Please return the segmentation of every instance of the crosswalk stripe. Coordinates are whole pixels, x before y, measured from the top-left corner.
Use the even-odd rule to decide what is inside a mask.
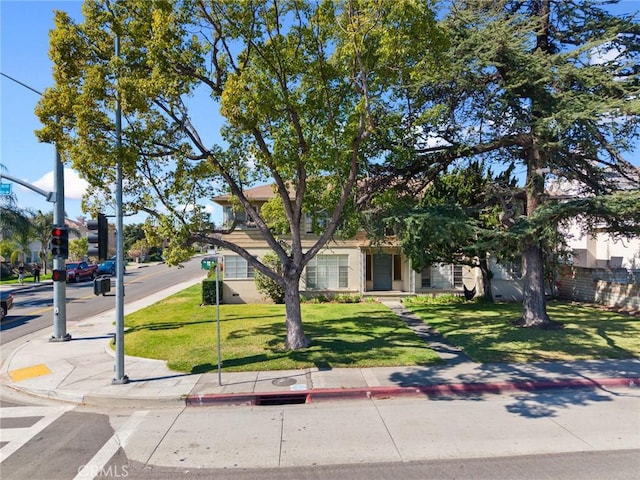
[[[48,414],[54,414],[57,412],[63,413],[75,407],[73,406],[64,405],[60,406],[21,406],[0,408],[0,418],[34,417],[42,417]]]
[[[1,463],[26,443],[38,433],[52,423],[66,412],[75,407],[72,406],[65,406],[61,407],[8,407],[0,409],[0,415],[5,418],[14,418],[32,416],[41,416],[42,418],[31,426],[27,428],[3,429],[1,437],[3,441],[9,442],[0,449],[0,463]]]
[[[88,463],[82,466],[73,480],[92,480],[102,472],[105,466],[117,451],[120,447],[125,448],[129,438],[136,430],[145,417],[150,412],[146,411],[136,411],[129,418],[113,435],[94,456]]]
[[[3,429],[1,432],[0,438],[2,442],[12,442],[20,439],[29,434],[30,427],[26,427],[22,428],[17,428]]]

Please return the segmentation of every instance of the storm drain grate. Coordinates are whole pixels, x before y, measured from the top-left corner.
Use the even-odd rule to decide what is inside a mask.
[[[307,403],[308,393],[278,393],[280,394],[258,395],[255,398],[255,405],[262,406],[280,405],[299,404],[303,404]]]

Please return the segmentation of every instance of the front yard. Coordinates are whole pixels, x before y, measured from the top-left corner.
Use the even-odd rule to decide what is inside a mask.
[[[342,303],[309,304],[301,305],[305,331],[312,340],[311,348],[298,351],[288,351],[283,348],[285,339],[284,306],[268,304],[220,305],[221,355],[223,368],[227,371],[279,370],[308,368],[363,367],[413,365],[436,365],[442,362],[439,357],[384,305],[377,303],[346,304]],[[504,362],[557,361],[640,357],[640,320],[631,316],[609,312],[583,305],[558,302],[548,304],[548,311],[552,319],[563,323],[565,328],[554,330],[533,330],[516,327],[510,324],[520,315],[521,304],[489,304],[472,302],[422,303],[416,299],[407,303],[408,307],[476,361],[483,363]],[[167,360],[168,367],[181,372],[200,373],[217,370],[216,343],[216,306],[201,306],[201,285],[196,285],[125,318],[126,329],[125,348],[127,355]]]

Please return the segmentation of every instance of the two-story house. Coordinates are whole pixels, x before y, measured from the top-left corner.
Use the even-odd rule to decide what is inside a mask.
[[[481,282],[479,270],[461,265],[434,265],[419,272],[414,271],[398,245],[391,239],[384,245],[373,244],[364,232],[360,232],[352,238],[331,240],[307,265],[301,280],[300,290],[307,296],[344,294],[355,294],[377,296],[398,296],[427,293],[462,292],[464,284],[470,290]],[[222,249],[219,253],[223,257],[224,287],[224,303],[249,303],[265,301],[255,287],[253,267],[242,257],[229,250]],[[231,195],[222,195],[212,199],[223,208],[223,222],[228,225],[235,219],[238,225],[233,232],[225,235],[225,239],[242,247],[258,258],[271,251],[260,232],[244,211],[234,211]],[[244,191],[246,195],[258,209],[275,195],[272,185],[264,185]],[[319,237],[313,231],[312,218],[308,215],[303,225],[303,247],[311,247]],[[506,299],[518,294],[519,288],[509,288],[500,297]],[[513,280],[505,270],[504,275],[498,271],[498,285],[502,277]]]

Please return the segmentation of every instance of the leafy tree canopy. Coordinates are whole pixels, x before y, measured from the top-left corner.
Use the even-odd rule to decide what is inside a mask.
[[[207,243],[232,250],[286,289],[288,346],[295,348],[309,344],[301,329],[298,286],[303,268],[337,231],[346,208],[355,203],[354,188],[359,177],[367,172],[369,163],[385,156],[380,143],[370,140],[374,134],[395,124],[397,106],[406,104],[414,69],[431,72],[445,42],[428,2],[346,1],[318,1],[294,0],[255,2],[184,0],[178,2],[134,0],[124,2],[88,0],[83,4],[84,22],[76,23],[62,12],[57,12],[51,42],[55,87],[46,91],[36,111],[45,125],[39,133],[42,140],[53,141],[98,192],[90,202],[113,202],[114,164],[121,162],[124,175],[125,210],[142,210],[156,217],[155,230],[170,241],[166,259],[175,264],[190,254],[193,242]],[[281,274],[218,234],[224,231],[210,222],[201,200],[229,193],[249,215],[283,266]],[[283,246],[243,191],[249,186],[266,181],[275,183],[289,225],[290,240]],[[317,204],[329,213],[325,228],[314,245],[304,250],[299,234],[304,210],[313,211]],[[116,98],[122,112],[121,149],[115,139]],[[220,119],[222,141],[215,143],[212,133]],[[114,55],[114,38],[119,39],[119,53]]]
[[[479,156],[496,165],[515,163],[517,172],[523,175],[523,210],[514,216],[505,208],[503,216],[511,217],[509,233],[516,237],[523,255],[524,277],[523,319],[526,326],[549,325],[545,304],[543,261],[544,240],[556,226],[552,219],[575,213],[579,203],[567,202],[556,203],[553,209],[538,209],[546,203],[545,180],[553,180],[563,185],[579,185],[578,194],[599,197],[584,204],[601,220],[611,221],[609,227],[629,229],[634,215],[633,206],[625,212],[626,221],[620,222],[612,215],[597,216],[604,210],[614,213],[619,197],[611,194],[624,182],[638,189],[638,169],[624,160],[624,153],[634,146],[640,135],[639,25],[635,17],[611,15],[604,8],[605,2],[581,0],[551,1],[470,0],[452,2],[442,21],[451,38],[451,48],[446,51],[448,69],[435,76],[429,71],[416,73],[416,82],[425,101],[420,103],[405,130],[422,135],[422,149],[410,156],[401,147],[404,136],[382,138],[396,148],[369,183],[369,191],[376,192],[385,186],[397,189],[395,197],[414,195],[424,189],[425,182],[415,181],[423,174],[446,165],[448,160]],[[635,205],[635,224],[640,218],[640,207]],[[375,207],[375,193],[370,204]]]

